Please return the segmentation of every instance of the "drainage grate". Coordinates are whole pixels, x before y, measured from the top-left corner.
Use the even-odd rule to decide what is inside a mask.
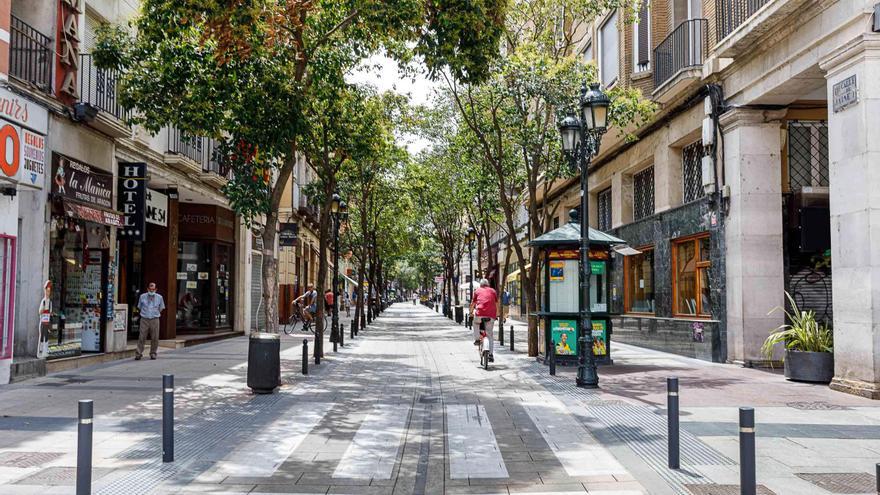
[[[71,486],[75,485],[76,479],[76,467],[50,467],[39,471],[16,482],[17,485],[37,485],[60,486]],[[113,470],[109,468],[92,468],[92,479],[96,480],[110,473]]]
[[[786,404],[789,407],[801,410],[851,410],[847,407],[829,403],[822,401],[817,401],[815,402],[790,402]]]
[[[440,403],[442,399],[438,396],[430,396],[424,395],[419,398],[419,403],[427,404]]]
[[[853,494],[874,493],[876,489],[876,484],[875,476],[867,473],[798,473],[795,475],[829,492],[839,494]]]
[[[701,485],[683,485],[691,495],[741,495],[740,485],[703,484]],[[757,485],[756,495],[775,495],[775,493],[763,485]]]
[[[0,452],[0,466],[6,467],[29,468],[41,466],[62,456],[64,453],[42,452]]]

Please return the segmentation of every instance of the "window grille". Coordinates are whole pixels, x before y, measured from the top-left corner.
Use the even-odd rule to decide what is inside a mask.
[[[654,167],[652,166],[633,176],[633,185],[634,197],[633,214],[634,220],[639,220],[654,214]]]
[[[704,192],[702,184],[702,179],[701,162],[703,154],[703,148],[702,141],[698,141],[683,148],[682,152],[683,170],[683,202],[688,203],[704,196]]]
[[[611,230],[612,207],[611,204],[612,197],[611,193],[612,191],[610,187],[598,193],[598,230],[605,232]]]
[[[828,187],[829,179],[828,123],[824,121],[790,121],[788,125],[788,165],[790,190],[797,191],[805,187]]]

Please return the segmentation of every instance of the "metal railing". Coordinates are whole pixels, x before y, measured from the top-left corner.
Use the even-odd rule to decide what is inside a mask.
[[[770,0],[716,0],[716,41],[720,41],[726,37],[768,2]]]
[[[82,54],[79,71],[80,85],[80,101],[88,103],[102,111],[108,113],[121,120],[128,119],[130,111],[122,107],[119,102],[117,87],[120,73],[114,69],[102,69],[95,66],[91,54]]]
[[[169,152],[181,155],[201,165],[202,165],[205,155],[204,151],[205,145],[205,138],[190,135],[174,127],[169,127],[168,132],[168,148]]]
[[[680,70],[691,67],[701,66],[705,60],[708,50],[707,33],[708,23],[707,19],[692,19],[683,22],[657,46],[654,52],[654,87],[658,88],[677,74]]]
[[[224,162],[220,156],[220,142],[214,139],[205,139],[206,143],[206,147],[205,159],[202,164],[203,172],[210,173],[215,173],[216,175],[230,179],[232,178],[232,171],[230,166]]]
[[[10,28],[10,60],[9,73],[12,77],[33,85],[42,91],[52,93],[51,81],[52,67],[54,60],[52,42],[51,38],[43,34],[12,14]]]

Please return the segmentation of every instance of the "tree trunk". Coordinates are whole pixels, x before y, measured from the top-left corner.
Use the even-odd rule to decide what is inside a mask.
[[[328,262],[326,258],[329,244],[330,218],[330,205],[335,187],[335,173],[331,173],[329,178],[324,181],[324,200],[320,211],[319,234],[319,245],[318,274],[316,284],[316,288],[318,300],[317,305],[318,310],[315,323],[315,338],[314,355],[323,357],[324,314],[326,310],[324,296],[323,298],[328,272]]]
[[[265,227],[262,234],[263,247],[262,258],[262,300],[263,308],[266,319],[266,326],[265,331],[271,333],[278,333],[279,329],[278,320],[278,278],[277,261],[275,257],[275,245],[277,233],[278,213],[284,189],[289,180],[296,162],[297,145],[292,141],[290,155],[281,166],[271,192],[270,207],[266,217]]]

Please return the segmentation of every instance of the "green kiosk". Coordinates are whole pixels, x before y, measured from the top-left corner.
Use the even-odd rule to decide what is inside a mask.
[[[542,249],[544,268],[542,290],[543,301],[542,310],[537,313],[539,320],[539,361],[547,362],[551,351],[555,351],[557,366],[577,365],[578,339],[581,335],[578,310],[579,282],[579,253],[581,234],[576,210],[571,210],[569,223],[542,235],[530,242],[530,247]],[[590,299],[589,303],[592,314],[593,350],[597,364],[612,364],[610,345],[612,331],[609,310],[611,256],[612,246],[627,245],[625,241],[592,228],[589,232],[590,246],[589,258],[591,266]],[[551,342],[555,342],[555,349],[551,349]]]

